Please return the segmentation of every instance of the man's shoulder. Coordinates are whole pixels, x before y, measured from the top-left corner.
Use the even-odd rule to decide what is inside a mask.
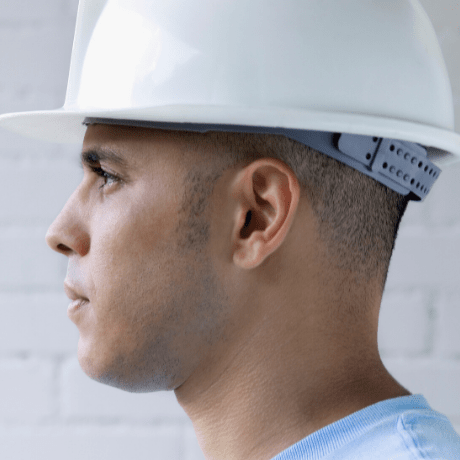
[[[382,402],[364,409],[334,423],[310,435],[277,456],[272,460],[367,460],[371,458],[375,460],[460,460],[460,437],[446,416],[432,409],[421,395],[413,395],[404,399],[400,398]]]
[[[349,459],[358,460],[371,458],[375,460],[460,460],[460,437],[455,431],[447,417],[435,411],[426,409],[416,409],[404,412],[392,418],[387,419],[374,426],[367,432],[363,433],[328,456],[324,457],[324,460]]]

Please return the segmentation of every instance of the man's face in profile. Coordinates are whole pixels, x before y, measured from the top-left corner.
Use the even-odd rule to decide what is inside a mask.
[[[87,130],[82,152],[84,175],[82,181],[48,231],[47,241],[50,246],[68,257],[66,293],[89,300],[75,309],[69,309],[69,316],[79,329],[78,357],[83,370],[95,380],[130,391],[138,392],[171,389],[178,387],[212,351],[213,345],[223,334],[228,314],[219,291],[219,283],[205,243],[208,229],[206,216],[190,216],[190,206],[184,206],[184,200],[193,200],[182,185],[192,163],[183,143],[174,140],[173,136],[160,131],[104,125],[92,125]],[[194,233],[202,236],[190,244],[190,218],[194,221]]]

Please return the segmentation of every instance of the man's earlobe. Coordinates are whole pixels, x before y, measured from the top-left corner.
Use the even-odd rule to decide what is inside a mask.
[[[241,171],[234,185],[234,195],[238,201],[235,224],[233,235],[234,248],[233,259],[235,263],[242,268],[249,269],[257,267],[282,244],[289,230],[296,212],[300,194],[300,186],[294,173],[286,164],[279,160],[271,158],[264,158],[255,161]]]

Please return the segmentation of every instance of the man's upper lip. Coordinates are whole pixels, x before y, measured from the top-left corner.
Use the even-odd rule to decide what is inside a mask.
[[[67,281],[65,281],[64,284],[64,290],[66,294],[69,299],[74,300],[81,299],[88,300],[85,296],[81,294],[77,288]]]

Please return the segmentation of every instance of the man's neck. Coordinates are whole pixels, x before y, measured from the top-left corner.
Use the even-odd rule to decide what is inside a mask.
[[[331,348],[302,344],[294,334],[284,344],[277,341],[276,335],[266,342],[261,334],[234,354],[227,355],[229,359],[208,363],[207,369],[213,369],[212,376],[202,369],[198,374],[200,385],[192,379],[175,390],[177,399],[192,421],[200,445],[207,460],[268,460],[310,434],[350,414],[383,400],[410,394],[389,375],[377,354],[371,359],[355,350],[354,355],[347,355],[346,347],[333,349],[334,345],[330,344]]]

